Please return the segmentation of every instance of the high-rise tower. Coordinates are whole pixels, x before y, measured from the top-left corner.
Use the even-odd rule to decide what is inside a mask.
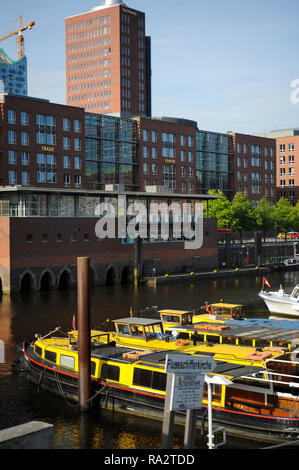
[[[74,106],[84,107],[86,111],[119,115],[125,114],[151,116],[151,82],[150,37],[145,36],[145,13],[129,8],[122,0],[103,0],[102,4],[85,13],[66,18],[66,86],[67,104]]]

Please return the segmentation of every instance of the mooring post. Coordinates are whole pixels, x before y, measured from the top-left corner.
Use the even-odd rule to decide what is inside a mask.
[[[140,237],[141,236],[139,236],[134,239],[134,286],[135,288],[139,286],[140,280],[142,273],[142,241]]]
[[[79,370],[79,401],[82,411],[88,410],[90,406],[89,402],[91,389],[90,368],[90,314],[89,291],[89,258],[81,257],[77,259],[77,297],[78,319],[78,348]]]

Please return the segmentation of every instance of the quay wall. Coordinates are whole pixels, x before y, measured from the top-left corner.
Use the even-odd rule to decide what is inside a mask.
[[[101,240],[96,237],[95,226],[98,218],[59,217],[55,218],[43,217],[14,217],[8,218],[2,217],[0,227],[3,245],[0,252],[3,262],[0,267],[0,278],[8,293],[19,292],[23,290],[45,290],[69,287],[76,287],[77,279],[77,257],[85,256],[90,258],[91,274],[91,285],[103,285],[109,283],[128,283],[133,281],[134,261],[134,243],[128,243],[121,239],[107,239]],[[215,219],[205,219],[203,233],[204,237],[202,247],[198,249],[187,250],[183,241],[178,240],[153,242],[142,241],[141,255],[142,276],[150,275],[153,271],[157,274],[164,273],[184,273],[196,270],[206,270],[218,267],[217,225]]]

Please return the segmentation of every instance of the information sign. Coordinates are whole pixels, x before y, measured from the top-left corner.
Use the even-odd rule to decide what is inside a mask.
[[[208,356],[198,356],[183,354],[172,354],[166,356],[165,366],[165,370],[167,373],[182,374],[205,374],[211,372],[216,366],[216,361],[212,357]]]
[[[204,374],[184,374],[180,375],[174,375],[172,384],[171,397],[169,406],[171,411],[179,410],[183,411],[189,409],[200,409],[202,406],[202,402],[204,386]]]

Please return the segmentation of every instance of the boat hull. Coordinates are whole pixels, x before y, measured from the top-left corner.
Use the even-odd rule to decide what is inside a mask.
[[[278,295],[260,293],[259,295],[264,301],[269,311],[274,314],[279,315],[297,318],[299,318],[299,303],[293,301],[287,300],[282,297],[280,299]]]
[[[249,439],[273,442],[277,442],[299,438],[299,418],[285,418],[249,412],[229,406],[222,408],[213,406],[213,425],[218,426],[225,426],[228,434]],[[164,396],[142,390],[135,390],[119,384],[108,383],[98,380],[93,380],[91,390],[92,398],[91,403],[93,409],[98,410],[102,408],[114,411],[162,421],[164,412]],[[38,392],[42,389],[55,394],[70,402],[73,406],[74,402],[78,402],[78,376],[43,365],[36,360],[24,350],[27,379],[36,386]],[[203,405],[202,409],[198,410],[198,429],[202,429],[208,425],[207,418],[207,406]],[[176,412],[175,423],[179,425],[185,425],[185,412]]]

